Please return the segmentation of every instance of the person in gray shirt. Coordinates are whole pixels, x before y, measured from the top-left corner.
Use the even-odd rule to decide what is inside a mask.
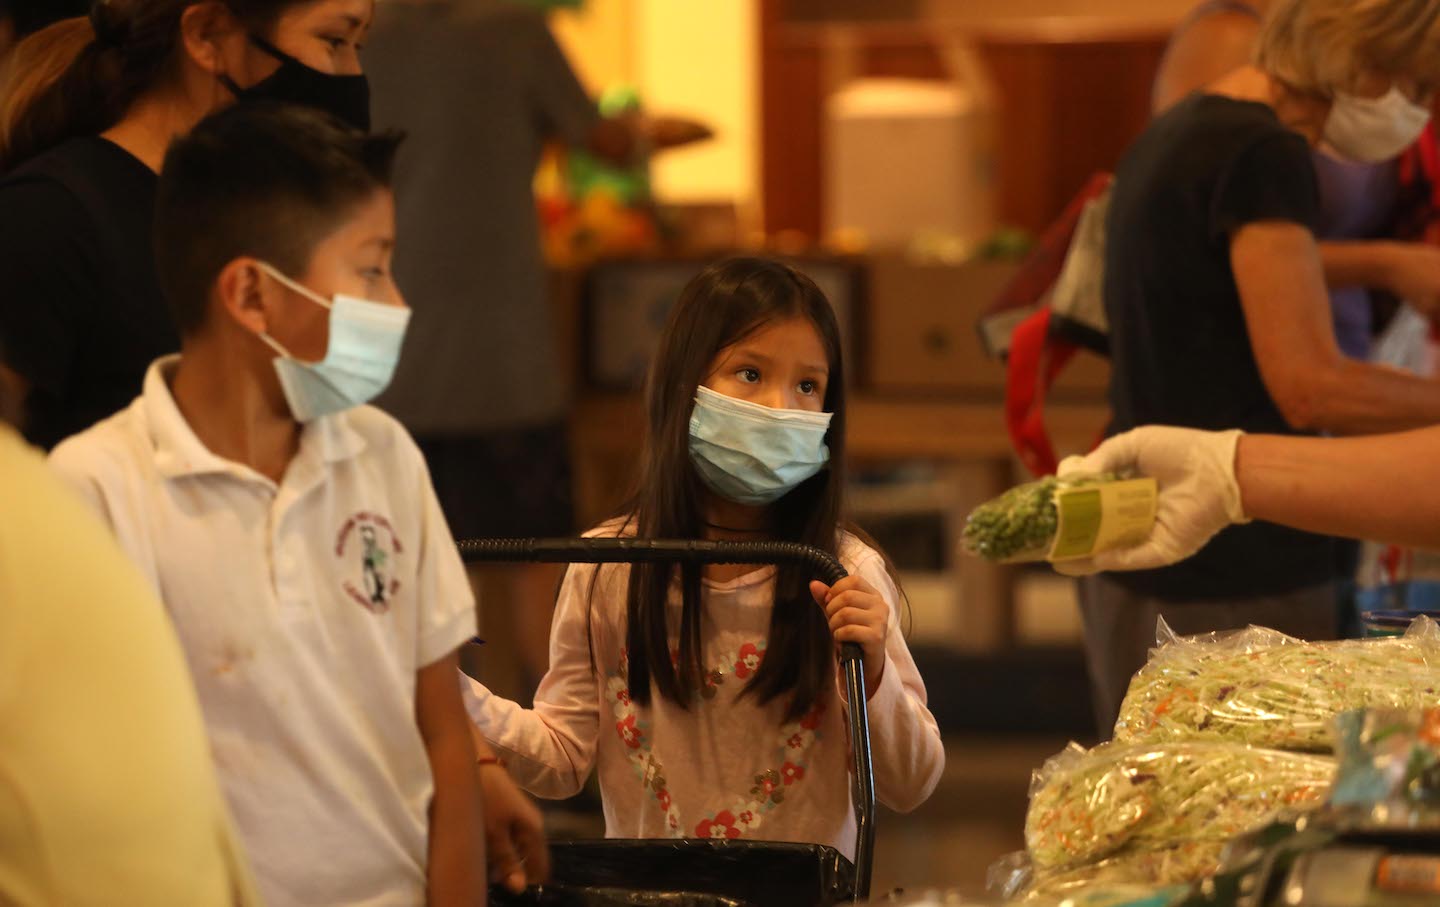
[[[425,454],[445,514],[455,538],[565,536],[575,532],[566,425],[569,405],[549,302],[533,181],[544,145],[555,140],[616,163],[633,161],[638,148],[663,148],[709,135],[703,128],[674,119],[604,119],[574,73],[533,0],[382,0],[363,56],[371,77],[373,118],[378,126],[404,128],[410,135],[396,180],[398,228],[406,238],[394,255],[396,275],[414,312],[393,386],[376,402],[405,423]],[[500,640],[508,623],[519,637],[523,666],[508,665],[510,672],[542,673],[558,571],[541,565],[485,574],[487,636]],[[499,645],[487,651],[487,671],[503,672],[504,654]]]
[[[372,109],[376,123],[406,129],[413,154],[397,176],[397,219],[407,238],[395,259],[396,274],[415,310],[400,369],[380,402],[422,441],[455,537],[564,534],[572,528],[564,457],[567,398],[557,359],[532,181],[544,144],[552,138],[586,147],[602,121],[539,14],[509,0],[389,0],[380,4],[363,60],[372,73]]]

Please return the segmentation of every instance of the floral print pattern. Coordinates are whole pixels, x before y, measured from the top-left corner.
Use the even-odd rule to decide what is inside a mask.
[[[753,835],[763,824],[765,815],[784,804],[788,791],[805,779],[807,753],[821,737],[818,731],[824,712],[824,703],[819,703],[799,721],[784,723],[773,740],[774,768],[762,769],[753,775],[753,787],[730,808],[702,817],[693,827],[693,835],[702,838],[734,839]],[[614,713],[616,733],[629,752],[629,759],[643,785],[663,812],[666,826],[673,837],[683,837],[687,826],[669,788],[663,766],[652,750],[649,724],[631,700],[628,688],[628,654],[622,649],[617,670],[606,682],[606,700]],[[759,671],[765,655],[766,641],[747,642],[723,656],[717,666],[705,672],[701,694],[705,703],[714,700],[731,677],[743,684]],[[678,652],[671,652],[672,660],[678,660]]]
[[[695,836],[702,838],[725,838],[732,839],[740,837],[741,831],[736,825],[736,820],[730,811],[721,811],[716,816],[702,820],[696,827]]]
[[[733,666],[734,676],[741,680],[748,680],[757,672],[763,659],[764,649],[764,643],[746,643],[740,648]]]

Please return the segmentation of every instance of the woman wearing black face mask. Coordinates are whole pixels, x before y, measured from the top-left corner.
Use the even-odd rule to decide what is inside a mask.
[[[119,410],[137,396],[146,366],[157,357],[179,349],[153,270],[150,227],[158,170],[169,143],[208,114],[241,99],[295,103],[323,109],[360,128],[368,128],[368,90],[357,51],[373,14],[374,0],[99,0],[88,18],[67,19],[30,37],[13,51],[0,78],[0,328],[1,365],[23,389],[28,439],[45,448]]]

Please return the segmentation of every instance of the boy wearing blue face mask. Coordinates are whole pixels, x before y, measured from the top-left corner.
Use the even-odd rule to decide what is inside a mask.
[[[163,598],[184,646],[224,789],[266,901],[273,905],[480,903],[484,873],[475,751],[457,690],[455,650],[474,633],[473,599],[419,453],[397,422],[362,404],[383,389],[395,364],[409,312],[387,271],[394,239],[390,168],[399,137],[361,135],[320,114],[296,108],[245,105],[213,117],[171,146],[160,181],[157,222],[158,270],[182,340],[182,352],[152,365],[139,398],[127,409],[58,447],[51,462],[107,522]]]
[[[471,683],[469,713],[484,737],[506,757],[518,781],[537,796],[566,797],[579,790],[592,769],[599,775],[609,837],[692,837],[807,842],[833,846],[853,857],[855,831],[849,777],[849,740],[835,654],[837,643],[856,642],[863,652],[877,798],[892,809],[911,810],[929,797],[944,767],[944,752],[922,681],[900,630],[901,596],[885,556],[844,518],[845,382],[838,327],[832,307],[811,280],[780,263],[737,258],[708,268],[684,289],[659,343],[648,386],[646,435],[635,495],[620,515],[592,535],[797,542],[828,550],[851,574],[829,588],[798,567],[715,566],[684,570],[658,565],[572,567],[564,579],[551,632],[550,667],[529,710]]]

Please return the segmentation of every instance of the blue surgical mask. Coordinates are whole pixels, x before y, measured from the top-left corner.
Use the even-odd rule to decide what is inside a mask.
[[[776,409],[733,398],[699,386],[689,426],[689,457],[705,485],[723,498],[746,505],[769,505],[821,471],[829,460],[829,450],[824,441],[833,414],[798,410]]]
[[[387,387],[393,377],[410,314],[406,308],[338,294],[329,301],[271,267],[262,263],[262,268],[271,276],[299,294],[330,310],[329,337],[326,355],[321,362],[306,362],[297,359],[267,333],[259,336],[280,355],[273,361],[294,419],[304,422],[361,405],[373,399]]]

